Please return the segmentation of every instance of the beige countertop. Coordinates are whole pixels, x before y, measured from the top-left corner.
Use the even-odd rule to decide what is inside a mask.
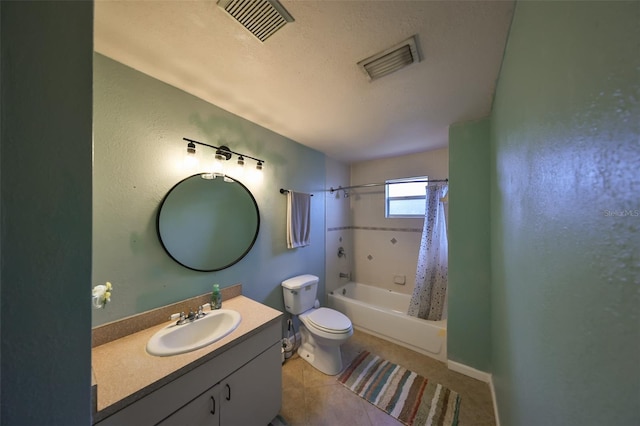
[[[165,357],[152,356],[146,352],[146,344],[150,337],[160,329],[174,322],[169,321],[92,348],[92,365],[97,387],[97,404],[94,423],[130,404],[194,368],[213,358],[218,354],[234,346],[273,322],[280,321],[283,314],[281,312],[242,296],[237,296],[223,302],[223,308],[238,311],[242,317],[240,324],[232,333],[206,347],[188,353]]]

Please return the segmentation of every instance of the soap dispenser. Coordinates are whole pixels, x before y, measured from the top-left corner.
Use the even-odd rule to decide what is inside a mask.
[[[218,284],[214,284],[211,296],[211,303],[210,305],[212,310],[215,309],[220,309],[222,306],[222,295]]]

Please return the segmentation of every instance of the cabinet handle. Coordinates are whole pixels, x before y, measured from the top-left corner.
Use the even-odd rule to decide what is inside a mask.
[[[216,402],[213,396],[211,396],[212,405],[211,414],[215,415],[216,406]]]
[[[231,392],[230,385],[228,384],[226,384],[227,389],[228,393],[227,397],[226,398],[227,401],[230,401],[231,397]]]

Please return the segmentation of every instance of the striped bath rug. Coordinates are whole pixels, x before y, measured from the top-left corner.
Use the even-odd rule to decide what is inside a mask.
[[[445,387],[415,373],[372,354],[364,350],[338,378],[339,382],[358,395],[408,426],[419,425],[457,425],[460,398],[457,393]]]

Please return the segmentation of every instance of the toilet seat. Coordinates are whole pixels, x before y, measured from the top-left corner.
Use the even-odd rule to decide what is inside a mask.
[[[352,324],[348,317],[341,313],[335,310],[327,308],[319,308],[313,310],[303,317],[307,320],[307,325],[327,333],[334,334],[343,334],[351,332],[352,328]]]

